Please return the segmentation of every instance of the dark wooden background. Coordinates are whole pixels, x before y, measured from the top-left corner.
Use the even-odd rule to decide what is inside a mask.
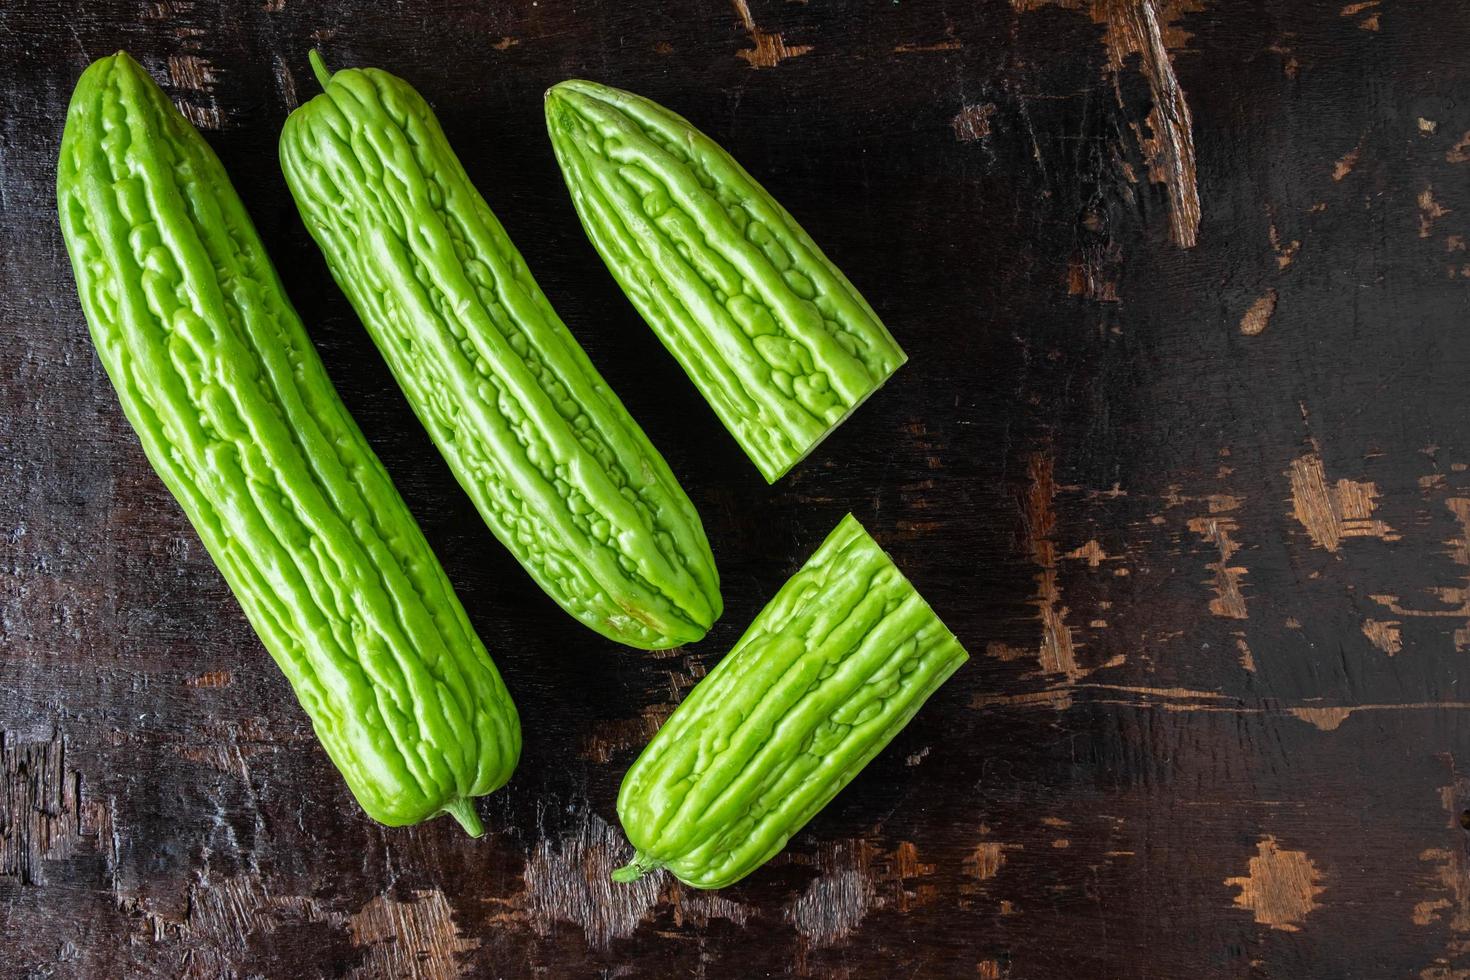
[[[0,859],[0,975],[22,977],[753,977],[1470,977],[1470,375],[1470,6],[1460,1],[1006,0],[393,2],[8,1],[0,10]],[[53,164],[71,85],[88,61],[122,47],[139,57],[205,132],[234,177],[335,380],[433,542],[521,708],[526,754],[510,786],[480,803],[490,835],[474,842],[449,821],[389,831],[363,817],[124,421],[87,338],[53,211]],[[381,65],[417,85],[563,315],[680,475],[704,518],[724,577],[725,619],[698,646],[654,656],[615,648],[559,613],[492,539],[426,439],[298,222],[274,159],[282,119],[315,88],[304,55],[315,42],[333,65]],[[568,75],[593,78],[648,94],[694,119],[766,183],[865,292],[912,357],[906,368],[792,476],[769,490],[622,297],[579,230],[542,127],[541,91]],[[736,887],[705,895],[662,877],[614,888],[606,874],[629,854],[613,812],[620,775],[660,721],[849,508],[892,553],[975,656],[877,760],[768,866]]]

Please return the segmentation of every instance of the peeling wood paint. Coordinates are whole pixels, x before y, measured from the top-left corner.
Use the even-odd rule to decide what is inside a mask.
[[[1283,271],[1291,265],[1300,249],[1302,242],[1298,239],[1294,239],[1289,242],[1282,242],[1273,213],[1274,209],[1268,207],[1268,215],[1270,219],[1268,223],[1268,242],[1276,258],[1278,270]],[[1271,290],[1273,311],[1275,303],[1275,291]]]
[[[667,900],[672,911],[675,927],[682,927],[686,924],[700,928],[707,928],[713,920],[721,919],[742,928],[755,912],[747,906],[716,893],[696,890],[673,882],[667,892]]]
[[[1121,246],[1115,241],[1110,240],[1102,244],[1086,244],[1068,259],[1066,283],[1068,295],[1081,297],[1091,302],[1114,304],[1121,302],[1118,290],[1118,280],[1122,273],[1123,257]]]
[[[223,128],[225,116],[214,98],[214,88],[219,79],[218,69],[207,58],[193,53],[184,52],[170,55],[167,60],[167,71],[170,85],[188,95],[202,97],[202,102],[191,98],[175,98],[175,103],[186,118],[199,129],[216,130]]]
[[[1391,656],[1400,652],[1403,647],[1399,622],[1374,620],[1370,618],[1364,621],[1362,628],[1362,632],[1376,648]]]
[[[1355,168],[1360,158],[1364,145],[1364,141],[1361,137],[1358,144],[1336,161],[1333,167],[1332,174],[1333,181],[1340,182],[1346,178]]]
[[[620,831],[590,811],[583,812],[574,833],[556,842],[543,838],[536,845],[524,870],[525,890],[521,903],[533,929],[540,935],[549,935],[558,922],[569,922],[581,928],[590,947],[604,949],[614,940],[629,937],[657,905],[661,881],[667,873],[659,871],[623,885],[611,882],[611,872],[624,864],[631,853]]]
[[[1097,568],[1102,562],[1111,559],[1096,539],[1090,539],[1081,546],[1067,553],[1063,557],[1069,559],[1083,560],[1092,568]]]
[[[1253,654],[1244,635],[1237,634],[1235,640],[1241,667],[1245,670],[1254,673],[1257,669]]]
[[[994,695],[978,694],[973,696],[970,703],[972,708],[981,709],[989,707],[1011,705],[1043,704],[1060,711],[1065,710],[1073,704],[1072,695],[1065,689],[1050,689],[1041,691]]]
[[[1457,164],[1470,162],[1470,130],[1467,130],[1461,138],[1451,147],[1446,152],[1445,157],[1446,163]]]
[[[1331,705],[1318,703],[1251,705],[1223,693],[1184,689],[1154,688],[1088,683],[1081,683],[1016,694],[990,695],[976,694],[969,704],[977,709],[1001,706],[1044,705],[1056,711],[1066,711],[1076,704],[1116,706],[1135,710],[1155,710],[1176,713],[1219,713],[1291,717],[1328,732],[1337,730],[1352,714],[1363,712],[1427,711],[1445,712],[1470,710],[1470,701],[1433,701]]]
[[[780,33],[770,33],[760,30],[753,18],[747,0],[730,0],[744,29],[752,42],[754,47],[737,51],[736,55],[747,62],[751,69],[774,68],[784,60],[810,53],[812,45],[788,45]]]
[[[1014,844],[1005,844],[994,841],[983,841],[976,845],[964,862],[964,873],[975,881],[984,881],[995,877],[1005,864],[1007,851],[1021,850],[1022,845]]]
[[[817,860],[821,871],[789,908],[786,915],[809,949],[818,949],[834,945],[855,933],[870,912],[876,909],[891,909],[899,912],[930,903],[938,897],[938,891],[922,880],[934,874],[936,867],[920,860],[916,845],[902,840],[890,851],[878,847],[867,840],[838,841],[822,849]]]
[[[1181,248],[1191,248],[1197,243],[1201,214],[1196,172],[1192,116],[1163,39],[1155,0],[1109,0],[1108,41],[1115,74],[1126,59],[1138,53],[1155,102],[1147,120],[1152,136],[1145,137],[1137,126],[1135,130],[1148,158],[1151,180],[1164,183],[1171,201],[1170,217],[1171,237]]]
[[[1129,126],[1147,161],[1150,181],[1164,186],[1170,201],[1169,217],[1171,241],[1185,249],[1197,244],[1201,215],[1196,168],[1192,113],[1177,79],[1169,49],[1183,46],[1187,38],[1172,25],[1185,12],[1201,9],[1202,4],[1188,0],[1161,3],[1157,0],[1012,0],[1012,8],[1022,13],[1050,4],[1087,11],[1095,22],[1105,26],[1103,42],[1109,57],[1109,70],[1120,109],[1126,107],[1119,75],[1134,57],[1149,86],[1153,105],[1145,120],[1129,122]]]
[[[944,52],[963,50],[963,44],[957,39],[952,38],[942,41],[925,44],[907,42],[898,44],[892,49],[894,53],[902,54]]]
[[[1274,836],[1265,836],[1258,842],[1256,856],[1249,858],[1246,876],[1225,878],[1225,886],[1237,888],[1241,891],[1233,900],[1234,906],[1252,911],[1256,923],[1278,930],[1296,932],[1309,914],[1319,907],[1318,898],[1325,890],[1323,876],[1305,852],[1281,849]]]
[[[1430,591],[1436,600],[1445,604],[1451,608],[1432,610],[1405,608],[1401,603],[1401,597],[1393,594],[1374,594],[1369,597],[1395,615],[1402,617],[1463,619],[1466,623],[1453,632],[1454,649],[1458,652],[1470,651],[1470,498],[1452,497],[1444,501],[1458,523],[1458,534],[1447,541],[1449,556],[1454,563],[1465,569],[1463,584],[1458,587],[1435,588]]]
[[[1355,708],[1343,706],[1298,706],[1287,709],[1289,713],[1323,731],[1335,731],[1350,716]]]
[[[1189,529],[1217,547],[1220,560],[1208,564],[1208,568],[1214,572],[1214,588],[1216,595],[1208,602],[1212,615],[1232,619],[1246,619],[1248,615],[1244,596],[1241,590],[1241,579],[1249,572],[1244,566],[1230,564],[1240,547],[1231,535],[1239,529],[1233,518],[1216,514],[1212,516],[1194,518],[1188,521]]]
[[[1418,927],[1441,926],[1449,930],[1449,939],[1444,955],[1422,972],[1420,976],[1448,980],[1460,972],[1452,969],[1452,964],[1470,950],[1470,854],[1467,854],[1465,809],[1470,803],[1470,778],[1458,772],[1453,754],[1445,753],[1440,756],[1449,771],[1450,781],[1439,790],[1440,804],[1445,815],[1444,828],[1445,846],[1427,848],[1419,853],[1419,861],[1430,865],[1427,875],[1428,897],[1415,902],[1410,914],[1411,922]]]
[[[1343,7],[1339,15],[1345,18],[1353,18],[1360,14],[1364,14],[1357,22],[1357,27],[1362,30],[1377,32],[1380,28],[1381,9],[1379,9],[1382,0],[1367,0],[1367,2],[1359,2],[1351,3]]]
[[[1039,660],[1042,671],[1051,674],[1061,674],[1074,681],[1084,675],[1076,660],[1072,630],[1066,623],[1067,608],[1063,606],[1057,568],[1054,503],[1056,491],[1053,479],[1053,460],[1048,454],[1036,453],[1031,458],[1028,470],[1030,481],[1025,508],[1025,524],[1030,552],[1037,567],[1037,605],[1040,611],[1042,634]]]
[[[873,900],[872,881],[857,868],[842,868],[825,874],[813,881],[792,907],[790,918],[798,933],[815,948],[829,946],[851,935],[866,917]]]
[[[167,66],[170,81],[173,86],[192,92],[205,93],[211,92],[219,77],[215,68],[208,59],[194,54],[175,54],[168,57]]]
[[[1470,650],[1470,498],[1453,497],[1446,500],[1446,506],[1456,518],[1459,525],[1459,535],[1449,540],[1449,554],[1455,563],[1465,569],[1465,581],[1459,589],[1446,590],[1441,596],[1445,602],[1458,603],[1466,618],[1466,624],[1455,631],[1453,639],[1456,650],[1460,652]]]
[[[1240,332],[1248,336],[1257,336],[1264,332],[1276,310],[1278,295],[1274,288],[1267,290],[1251,304],[1242,317],[1239,324]],[[1291,261],[1288,255],[1285,262]]]
[[[1470,709],[1470,702],[1444,701],[1430,701],[1389,704],[1359,704],[1327,707],[1299,706],[1286,708],[1288,713],[1325,731],[1334,731],[1352,714],[1368,711],[1458,711]]]
[[[81,775],[68,766],[66,741],[58,732],[45,742],[20,742],[12,735],[0,731],[0,811],[0,877],[16,877],[25,885],[45,884],[45,861],[66,856],[89,829],[85,825]]]
[[[436,889],[414,891],[409,901],[401,902],[379,895],[346,921],[353,944],[368,951],[366,962],[354,971],[354,975],[364,977],[420,977],[431,980],[464,975],[460,961],[462,956],[479,948],[479,942],[462,936],[454,923],[451,909],[442,892]]]
[[[951,121],[956,140],[963,142],[973,142],[981,140],[990,135],[991,129],[990,120],[998,109],[993,103],[965,104]]]
[[[1419,213],[1419,238],[1427,238],[1432,235],[1434,222],[1445,215],[1451,213],[1450,209],[1446,208],[1435,199],[1432,187],[1426,186],[1419,194],[1417,198]]]
[[[186,679],[185,685],[194,688],[216,688],[228,686],[233,683],[233,675],[228,669],[208,672]]]
[[[1386,522],[1372,517],[1379,492],[1373,483],[1339,479],[1334,485],[1327,482],[1321,453],[1315,449],[1292,462],[1289,472],[1292,491],[1292,514],[1304,527],[1315,544],[1333,553],[1338,552],[1345,538],[1372,537],[1387,541],[1399,540],[1399,536]]]
[[[986,656],[1001,661],[1013,661],[1023,659],[1034,655],[1033,652],[1001,642],[992,642],[987,644],[985,651]]]
[[[191,884],[178,911],[159,907],[150,899],[126,893],[118,895],[119,908],[131,916],[142,930],[136,940],[166,949],[179,966],[176,976],[202,979],[236,975],[236,965],[244,961],[253,947],[283,930],[312,925],[327,935],[340,935],[342,945],[356,951],[355,959],[342,962],[342,975],[363,980],[392,977],[444,980],[464,974],[463,957],[480,947],[478,940],[461,935],[446,897],[439,889],[415,889],[403,900],[379,893],[352,914],[329,907],[314,897],[275,893],[259,872],[250,872],[221,879],[203,878]]]

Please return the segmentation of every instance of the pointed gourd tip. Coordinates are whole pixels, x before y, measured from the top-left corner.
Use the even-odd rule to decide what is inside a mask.
[[[308,59],[314,74],[320,86],[325,89],[331,80],[332,74],[327,68],[319,49],[313,48],[308,51]]]
[[[471,800],[462,798],[445,806],[444,811],[454,818],[471,837],[478,838],[484,835],[485,831]]]

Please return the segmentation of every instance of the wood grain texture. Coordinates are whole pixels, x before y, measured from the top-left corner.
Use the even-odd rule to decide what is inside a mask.
[[[1470,344],[1470,8],[1456,1],[1262,4],[1199,0],[981,0],[977,2],[415,3],[14,0],[0,9],[0,344],[0,928],[3,976],[1197,977],[1460,977],[1470,970]],[[123,46],[140,59],[208,136],[233,175],[340,390],[423,524],[528,721],[521,770],[480,808],[490,835],[473,842],[445,822],[387,831],[360,814],[183,518],[147,465],[88,344],[53,210],[54,161],[70,86],[89,61]],[[315,42],[335,65],[374,64],[406,76],[434,104],[459,154],[576,335],[679,474],[705,521],[723,577],[727,614],[699,645],[652,656],[615,649],[561,615],[490,537],[426,439],[299,224],[274,160],[286,112],[313,91],[304,53]],[[787,479],[768,489],[620,294],[579,231],[542,126],[541,91],[576,75],[645,93],[699,123],[784,202],[875,306],[912,358],[890,384]],[[629,856],[612,810],[620,775],[655,728],[848,509],[856,513],[975,655],[881,756],[766,868],[730,890],[699,894],[660,876],[615,889],[606,874]]]

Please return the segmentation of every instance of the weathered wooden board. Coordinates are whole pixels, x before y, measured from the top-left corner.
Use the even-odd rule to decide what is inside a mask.
[[[1470,976],[1470,469],[1470,7],[1456,0],[1254,3],[1197,0],[641,3],[367,3],[10,0],[0,11],[0,638],[0,973],[9,976],[250,976],[1447,977]],[[491,835],[471,842],[450,822],[386,831],[363,818],[127,427],[87,339],[53,213],[53,161],[70,87],[86,63],[121,46],[150,68],[208,135],[235,178],[335,379],[420,518],[505,674],[526,720],[526,756],[510,787],[481,804]],[[417,425],[300,226],[274,161],[281,120],[313,88],[304,53],[316,42],[335,65],[379,64],[419,86],[562,313],[682,477],[708,525],[725,580],[726,618],[699,646],[656,656],[617,650],[561,615],[489,536]],[[912,356],[895,380],[790,478],[768,490],[620,294],[579,231],[542,127],[540,92],[574,74],[642,91],[695,119],[765,181],[864,290]],[[606,874],[627,855],[612,808],[622,770],[662,718],[849,508],[882,540],[976,656],[881,757],[766,869],[720,894],[699,894],[662,878],[614,889]]]

